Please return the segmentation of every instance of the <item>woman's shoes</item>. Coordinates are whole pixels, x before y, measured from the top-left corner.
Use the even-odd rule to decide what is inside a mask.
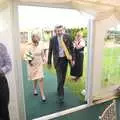
[[[71,78],[72,80],[77,82],[78,81],[80,77],[75,76],[71,76]]]
[[[44,95],[42,96],[41,97],[42,102],[45,102],[46,101],[46,97]],[[35,96],[39,95],[38,94],[36,89],[34,89],[33,94]]]
[[[36,96],[38,95],[36,88],[33,92],[33,95]]]
[[[71,76],[71,79],[74,80],[76,79],[76,76]]]
[[[42,102],[46,102],[46,97],[45,96],[41,96],[41,98]]]

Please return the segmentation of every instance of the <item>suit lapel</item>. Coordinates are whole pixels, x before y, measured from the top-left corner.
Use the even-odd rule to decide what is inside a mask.
[[[55,49],[58,53],[59,49],[58,39],[56,35],[55,40]]]

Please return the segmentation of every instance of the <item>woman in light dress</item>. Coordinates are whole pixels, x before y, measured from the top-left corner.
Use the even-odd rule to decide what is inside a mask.
[[[44,93],[43,86],[44,76],[43,65],[45,61],[45,57],[43,47],[42,47],[43,45],[39,42],[40,40],[39,36],[37,34],[33,34],[32,37],[32,41],[31,46],[30,44],[27,50],[27,54],[28,52],[31,53],[32,57],[32,59],[28,60],[29,66],[29,70],[30,80],[33,80],[33,93],[34,95],[38,95],[37,90],[37,82],[39,82],[39,86],[40,90],[41,99],[44,103],[46,100],[46,98]]]

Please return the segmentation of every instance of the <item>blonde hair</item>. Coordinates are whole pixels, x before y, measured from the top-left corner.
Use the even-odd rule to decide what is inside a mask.
[[[39,34],[35,34],[35,33],[31,35],[31,37],[33,40],[35,36],[39,37],[40,40],[40,38]]]
[[[76,36],[80,36],[83,37],[83,33],[79,31],[79,32],[76,33]]]

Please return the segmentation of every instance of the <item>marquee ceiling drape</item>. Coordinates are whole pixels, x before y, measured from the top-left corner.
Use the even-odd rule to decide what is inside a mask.
[[[75,8],[81,11],[86,12],[96,17],[97,20],[105,19],[110,16],[114,14],[119,20],[120,16],[119,18],[120,14],[120,0],[16,0],[18,1],[27,3],[31,2],[32,3],[50,4],[57,4],[55,5],[61,4],[65,4],[69,3],[69,6],[70,4],[72,8]]]
[[[97,4],[106,5],[116,6],[120,6],[120,0],[15,0],[18,1],[29,2],[33,2],[46,3],[56,3],[57,4],[64,3],[77,1],[87,3]]]
[[[95,16],[96,20],[100,20],[105,19],[112,15],[116,16],[116,18],[120,20],[120,0],[13,0],[15,1],[25,3],[33,3],[48,4],[46,5],[50,4],[54,4],[53,5],[54,8],[54,5],[65,4],[65,5],[67,4],[72,8],[74,8],[80,11],[82,11],[92,15]],[[0,0],[0,4],[3,4],[1,3],[9,0]]]

